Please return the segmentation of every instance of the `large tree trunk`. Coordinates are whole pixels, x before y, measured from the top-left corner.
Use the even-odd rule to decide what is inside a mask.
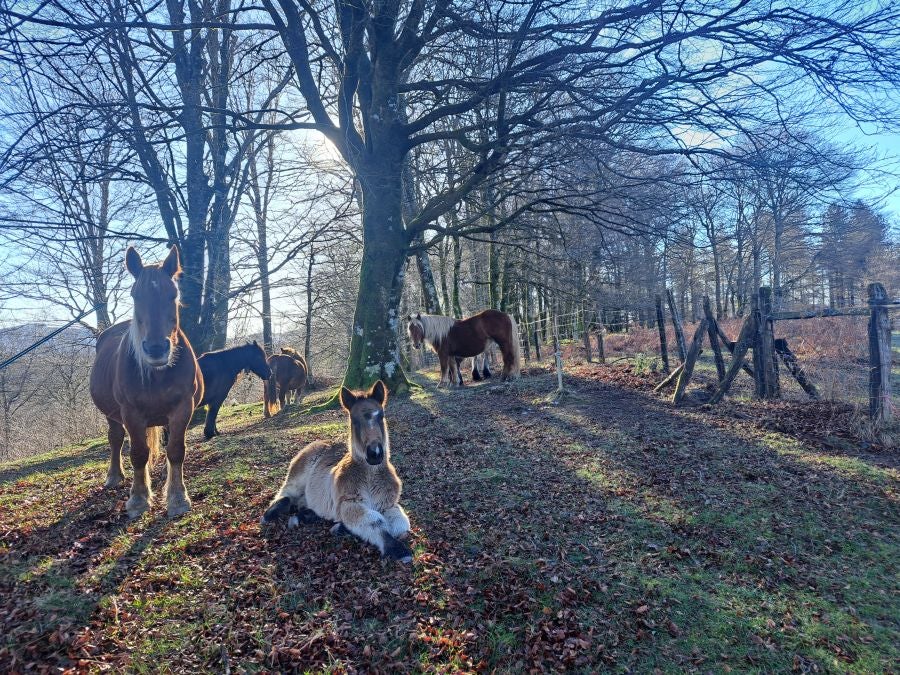
[[[227,338],[228,314],[228,295],[230,287],[231,275],[229,238],[230,227],[222,226],[214,229],[212,236],[208,238],[208,263],[199,335],[199,346],[194,347],[197,353],[224,348]]]
[[[348,388],[365,388],[380,379],[395,393],[408,391],[409,385],[402,368],[397,337],[399,326],[399,307],[404,278],[408,244],[401,217],[401,179],[400,162],[383,159],[375,166],[360,174],[363,209],[363,252],[360,274],[360,281],[348,362],[344,383]]]

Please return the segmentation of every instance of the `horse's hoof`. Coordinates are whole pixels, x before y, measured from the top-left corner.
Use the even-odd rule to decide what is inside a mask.
[[[288,520],[287,525],[288,529],[296,529],[299,525],[299,518],[295,515],[291,515]]]
[[[124,481],[124,476],[120,475],[108,475],[106,480],[104,484],[104,488],[109,489],[114,488],[120,485]]]
[[[189,498],[185,497],[184,498],[172,499],[169,500],[167,508],[167,514],[170,519],[186,514],[191,510],[191,502]]]
[[[387,558],[404,563],[410,563],[412,560],[412,552],[410,548],[407,544],[392,537],[392,540],[387,543],[384,554]]]
[[[128,517],[133,520],[137,519],[147,511],[150,507],[150,501],[144,497],[135,497],[133,496],[127,501],[125,506]]]
[[[303,508],[298,510],[297,516],[300,521],[304,524],[309,525],[318,523],[322,519],[312,510],[307,508]]]
[[[347,536],[352,534],[344,525],[342,522],[337,522],[330,530],[331,534],[340,537]]]

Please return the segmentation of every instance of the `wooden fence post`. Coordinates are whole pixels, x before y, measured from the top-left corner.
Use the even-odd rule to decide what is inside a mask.
[[[772,289],[768,287],[760,287],[757,295],[753,299],[752,311],[755,315],[755,327],[753,345],[753,354],[755,389],[757,397],[761,399],[772,399],[780,397],[780,388],[778,378],[778,370],[774,345],[774,323],[772,319]]]
[[[796,380],[807,394],[815,400],[819,400],[820,396],[815,386],[809,379],[799,363],[796,357],[789,347],[786,339],[782,338],[774,341],[775,351],[781,358],[788,371]]]
[[[603,333],[603,326],[601,325],[598,330],[596,334],[596,343],[598,354],[598,360],[600,364],[605,364],[605,353]]]
[[[886,307],[887,295],[883,285],[879,283],[873,283],[868,286],[868,302],[871,308],[870,318],[868,327],[870,364],[869,379],[869,410],[870,418],[879,425],[889,423],[892,416],[891,389],[891,321]]]
[[[678,366],[665,378],[659,384],[654,387],[654,392],[658,392],[667,387],[678,378],[684,369],[685,364],[682,363]]]
[[[667,289],[667,298],[672,321],[674,329],[679,356],[682,363],[684,363],[686,358],[686,347],[684,334],[674,295],[671,289]]]
[[[529,336],[529,329],[527,322],[523,322],[519,324],[520,331],[524,325],[524,333],[520,335],[523,342],[525,360],[527,364],[531,362],[531,353],[530,346],[531,344]]]
[[[712,313],[710,301],[708,296],[703,296],[703,308],[707,324],[708,335],[711,347],[713,351],[715,364],[716,365],[718,380],[721,382],[724,378],[726,372],[722,353],[718,338],[717,321]]]
[[[730,341],[718,322],[716,322],[715,327],[722,344],[725,346],[729,353],[733,355],[736,344],[735,342]],[[744,363],[742,365],[743,370],[752,378],[754,377],[752,368],[748,364]]]
[[[666,338],[664,313],[663,313],[661,296],[658,293],[655,297],[656,319],[659,335],[661,356],[664,372],[668,373],[670,369],[668,357],[667,341]]]
[[[694,335],[684,363],[684,367],[677,383],[673,398],[673,403],[677,405],[683,398],[687,385],[691,379],[694,367],[702,345],[704,334],[707,329],[708,320],[704,317],[700,322],[696,330]]]
[[[753,340],[753,336],[755,331],[755,312],[750,312],[745,320],[732,353],[732,361],[724,379],[720,384],[718,388],[709,401],[711,405],[719,402],[730,387],[742,365],[747,351]]]

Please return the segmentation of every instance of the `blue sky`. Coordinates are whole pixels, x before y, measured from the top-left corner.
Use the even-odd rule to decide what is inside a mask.
[[[879,208],[893,219],[896,225],[900,225],[900,131],[893,133],[884,132],[876,133],[868,133],[851,123],[831,139],[838,145],[852,144],[861,147],[873,149],[882,162],[881,167],[885,173],[877,178],[879,184],[863,187],[856,196],[869,201],[879,200]],[[889,171],[892,175],[885,175]]]

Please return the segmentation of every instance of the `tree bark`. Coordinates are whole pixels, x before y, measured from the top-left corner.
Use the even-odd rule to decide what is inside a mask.
[[[347,368],[343,385],[352,389],[366,388],[380,378],[394,394],[408,391],[409,384],[403,371],[397,336],[399,325],[399,305],[403,286],[408,248],[408,241],[403,226],[401,207],[401,179],[400,160],[387,157],[371,166],[367,163],[360,175],[360,182],[362,189],[363,251],[358,292]]]
[[[313,277],[313,270],[315,262],[315,247],[311,245],[309,255],[309,261],[307,267],[306,290],[305,338],[304,341],[304,357],[307,363],[307,378],[311,382],[313,378],[311,351],[312,337],[312,320],[314,308]]]
[[[665,322],[661,297],[658,293],[655,298],[656,319],[658,330],[660,345],[660,351],[664,370],[667,374],[670,370],[665,327]]]
[[[460,276],[462,261],[462,251],[459,237],[453,237],[453,265],[452,288],[452,312],[454,317],[458,319],[462,317],[462,312],[460,300]]]

